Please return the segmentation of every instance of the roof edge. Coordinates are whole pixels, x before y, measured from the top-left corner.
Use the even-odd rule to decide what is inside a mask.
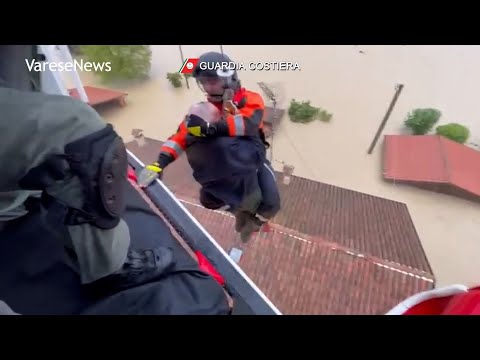
[[[269,223],[271,230],[284,235],[295,238],[306,243],[312,244],[314,246],[328,247],[333,251],[340,251],[352,256],[358,257],[390,270],[419,278],[425,281],[435,283],[435,276],[429,263],[422,245],[423,253],[427,261],[428,271],[419,269],[390,260],[377,257],[367,254],[362,253],[355,249],[344,246],[336,242],[328,240],[322,237],[305,234],[278,224],[273,223]],[[205,208],[194,199],[182,196],[177,196],[179,201],[202,209],[209,212],[212,211],[224,216],[233,217],[232,215],[218,210],[210,210]]]
[[[445,148],[443,138],[442,136],[436,135],[438,140],[440,151],[441,158],[443,162],[444,169],[445,176],[446,174],[446,179],[445,179],[447,183],[451,183],[451,177],[452,179],[451,172],[451,167],[449,166],[449,162],[448,153]]]

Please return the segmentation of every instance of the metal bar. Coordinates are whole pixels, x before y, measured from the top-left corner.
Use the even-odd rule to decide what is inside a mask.
[[[184,59],[183,51],[182,49],[182,45],[179,45],[179,47],[182,63],[183,64],[185,60]],[[189,89],[189,85],[188,78],[185,76],[184,76],[186,83],[187,88]]]
[[[368,154],[372,153],[381,134],[384,129],[389,118],[404,86],[403,84],[397,84],[395,88],[396,91],[387,111],[380,125],[370,146],[368,150]]]
[[[158,180],[148,187],[145,192],[162,213],[164,213],[174,228],[181,229],[182,236],[189,246],[202,252],[225,279],[228,289],[232,294],[232,296],[241,298],[256,315],[281,315],[281,313],[265,295],[230,257],[203,227],[179,201],[171,191],[159,180]],[[134,154],[127,150],[130,165],[135,169],[140,170],[145,166]]]
[[[74,72],[67,72],[70,76],[73,81],[76,88],[79,94],[81,100],[86,103],[89,103],[89,99],[87,95],[80,77],[77,71],[72,71]],[[58,45],[59,51],[60,53],[66,61],[68,63],[74,63],[74,60],[67,45]]]
[[[70,96],[68,91],[66,87],[64,86],[64,82],[60,75],[59,71],[47,71],[41,73],[41,76],[50,77],[50,80],[52,89],[49,89],[49,92],[59,94],[66,96]],[[55,45],[39,45],[40,52],[45,56],[47,62],[55,62],[56,60],[54,57],[54,51]],[[42,79],[42,83],[47,83],[46,79]]]

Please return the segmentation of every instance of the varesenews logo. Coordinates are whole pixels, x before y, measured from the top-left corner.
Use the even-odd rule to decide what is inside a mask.
[[[46,71],[48,70],[53,72],[57,71],[61,72],[66,71],[88,71],[86,72],[95,71],[95,72],[102,71],[111,72],[111,62],[96,62],[84,61],[82,58],[79,62],[76,58],[73,62],[54,62],[42,61],[42,62],[33,60],[25,59],[29,71],[36,71],[34,72]]]

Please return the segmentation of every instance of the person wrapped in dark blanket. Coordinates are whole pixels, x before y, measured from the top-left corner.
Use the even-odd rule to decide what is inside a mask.
[[[213,277],[201,271],[196,262],[171,234],[167,226],[153,211],[127,179],[127,163],[126,150],[122,140],[110,125],[104,122],[90,106],[67,96],[44,94],[33,89],[25,60],[34,57],[34,46],[0,45],[0,58],[9,60],[0,62],[0,106],[3,110],[0,125],[0,155],[2,170],[0,183],[0,299],[6,302],[15,313],[24,314],[230,314],[230,309],[224,289]]]

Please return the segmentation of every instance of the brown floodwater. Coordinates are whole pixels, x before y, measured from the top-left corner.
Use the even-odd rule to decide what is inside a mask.
[[[480,205],[464,200],[410,187],[390,184],[382,182],[379,145],[372,155],[367,155],[367,150],[394,94],[396,84],[404,84],[404,88],[383,134],[399,134],[404,131],[402,124],[407,113],[416,107],[434,107],[443,111],[440,123],[459,122],[468,126],[471,131],[470,143],[479,143],[479,118],[477,86],[480,82],[480,46],[319,46],[223,45],[224,52],[236,62],[241,62],[247,65],[251,62],[287,62],[298,63],[300,70],[241,70],[239,73],[243,86],[261,92],[258,82],[264,82],[271,86],[280,99],[280,107],[287,108],[290,100],[310,100],[312,105],[323,108],[333,114],[331,123],[294,124],[286,116],[276,131],[273,143],[273,164],[279,170],[283,162],[294,165],[296,175],[406,203],[439,284],[463,283],[468,284],[480,283],[480,236]],[[202,100],[203,95],[194,82],[190,80],[190,88],[174,89],[166,78],[166,72],[177,72],[182,64],[178,45],[153,45],[151,80],[140,84],[116,86],[128,92],[127,107],[121,108],[114,106],[102,109],[101,113],[127,141],[131,139],[131,129],[142,128],[145,136],[162,140],[171,135],[192,103]],[[202,52],[220,49],[220,45],[182,45],[184,57],[198,57]],[[90,74],[83,73],[84,84],[97,84],[96,79]]]

